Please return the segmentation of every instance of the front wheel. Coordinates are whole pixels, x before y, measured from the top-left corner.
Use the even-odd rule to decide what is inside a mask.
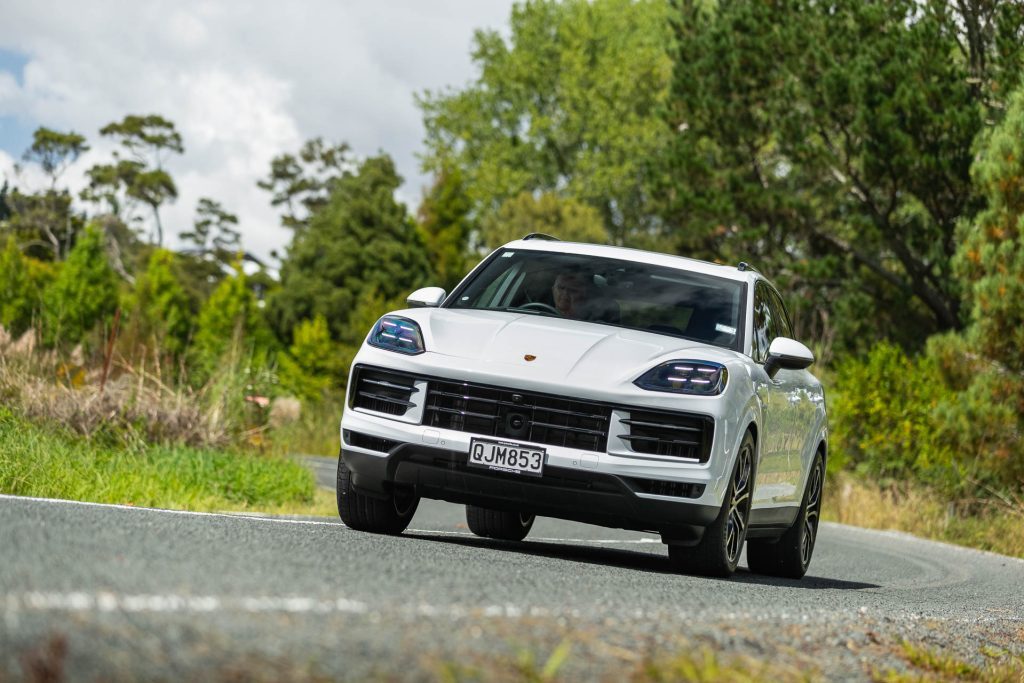
[[[528,535],[536,516],[517,512],[494,510],[473,505],[466,505],[466,517],[468,526],[473,533],[478,536],[503,540],[521,541]]]
[[[754,483],[754,468],[755,446],[753,434],[748,431],[741,444],[723,506],[716,520],[706,528],[700,542],[692,547],[669,545],[669,559],[675,569],[683,572],[724,578],[730,576],[736,569],[746,536],[751,506],[751,496]]]
[[[341,457],[339,457],[337,480],[337,500],[340,518],[349,527],[355,530],[394,535],[402,533],[409,525],[418,506],[419,498],[410,492],[394,492],[383,498],[376,498],[357,492],[352,485],[352,473]]]
[[[821,453],[816,456],[810,472],[807,485],[797,519],[787,532],[777,541],[757,540],[748,542],[747,557],[750,570],[757,573],[774,576],[798,579],[803,577],[810,563],[815,544],[820,516],[825,467]]]

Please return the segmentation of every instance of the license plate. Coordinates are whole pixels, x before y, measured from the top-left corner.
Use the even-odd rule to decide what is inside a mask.
[[[533,476],[542,476],[546,450],[512,442],[471,439],[468,465],[498,471]]]

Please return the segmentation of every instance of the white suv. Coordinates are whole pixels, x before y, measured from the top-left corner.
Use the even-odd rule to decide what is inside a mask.
[[[440,288],[422,288],[408,298],[409,309],[387,314],[375,324],[352,364],[344,413],[337,493],[341,519],[353,529],[398,534],[407,527],[421,497],[466,504],[468,527],[480,536],[521,541],[538,515],[660,534],[674,566],[683,571],[727,577],[735,570],[745,541],[751,571],[797,578],[803,576],[811,559],[819,520],[827,441],[826,405],[820,382],[806,369],[814,360],[809,349],[794,339],[782,299],[769,281],[745,264],[733,267],[631,249],[561,242],[538,234],[499,248],[476,267],[449,296]]]

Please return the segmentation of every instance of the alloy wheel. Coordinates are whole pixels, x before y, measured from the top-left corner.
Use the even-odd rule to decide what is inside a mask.
[[[820,511],[823,476],[821,464],[819,459],[812,472],[812,477],[808,489],[808,497],[803,520],[803,532],[801,542],[801,561],[805,567],[809,564],[815,543]]]
[[[730,564],[738,562],[739,557],[745,537],[746,528],[749,517],[751,481],[753,458],[753,448],[747,443],[739,453],[734,478],[733,491],[729,506],[724,543],[726,556]]]

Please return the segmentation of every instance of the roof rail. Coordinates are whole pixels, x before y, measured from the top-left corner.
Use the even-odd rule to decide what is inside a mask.
[[[750,265],[746,262],[741,262],[738,264],[737,269],[742,272],[747,271],[751,271],[760,274],[762,273],[756,268]]]
[[[531,233],[523,237],[522,240],[531,240],[560,241],[559,238],[544,233],[534,232],[536,233]]]

